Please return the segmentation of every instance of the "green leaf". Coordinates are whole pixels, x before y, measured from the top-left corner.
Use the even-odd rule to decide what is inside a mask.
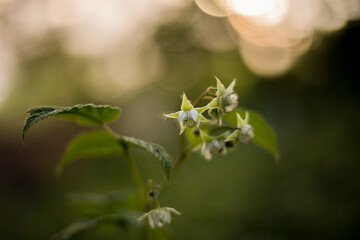
[[[120,113],[120,109],[116,107],[109,106],[109,105],[80,104],[72,107],[38,107],[32,108],[27,111],[30,115],[26,120],[23,129],[22,139],[24,140],[26,132],[36,123],[41,120],[45,119],[52,116],[75,120],[80,124],[85,125],[101,125],[110,122],[114,120],[118,117]]]
[[[264,148],[273,155],[276,160],[280,159],[279,158],[279,154],[277,146],[277,142],[275,134],[271,127],[267,123],[263,117],[259,114],[255,112],[247,110],[237,110],[223,116],[223,120],[228,122],[236,126],[237,122],[236,113],[238,113],[242,116],[245,116],[245,112],[249,113],[249,123],[254,129],[254,142],[260,146]]]
[[[68,165],[78,159],[81,158],[100,157],[114,155],[123,153],[123,148],[118,142],[117,138],[106,132],[98,131],[94,131],[81,134],[74,138],[68,146],[64,155],[58,165],[56,170],[58,174],[61,174],[62,170]]]
[[[133,146],[145,149],[146,150],[151,153],[157,158],[158,162],[162,168],[168,181],[170,181],[171,170],[172,166],[172,160],[170,156],[166,151],[164,148],[157,144],[130,137],[123,136],[119,136],[119,141],[123,143],[130,145],[128,146]]]
[[[136,219],[143,213],[136,211],[123,210],[116,213],[105,215],[98,217],[75,222],[71,224],[55,235],[50,239],[55,240],[66,240],[70,239],[74,236],[91,229],[96,228],[102,225],[118,223],[119,222],[124,222],[128,223],[132,225],[139,226],[141,223]]]

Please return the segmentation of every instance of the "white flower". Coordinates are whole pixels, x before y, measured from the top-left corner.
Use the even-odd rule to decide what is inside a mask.
[[[253,127],[246,123],[240,128],[240,135],[239,137],[241,142],[247,143],[252,139],[254,138],[254,132],[253,134],[254,129]]]
[[[208,142],[204,142],[201,149],[201,153],[205,158],[207,160],[211,160],[213,154],[218,153],[225,153],[225,146],[224,141],[212,140],[214,141]]]
[[[190,103],[185,94],[184,92],[181,107],[181,111],[169,114],[164,114],[164,117],[169,118],[177,118],[179,122],[180,126],[180,133],[181,135],[186,128],[187,127],[191,128],[195,126],[199,127],[200,123],[202,122],[206,122],[208,121],[201,113],[208,109],[208,106],[203,107],[199,108],[194,108],[192,104]]]
[[[185,126],[190,128],[195,126],[199,127],[200,122],[201,121],[200,116],[200,115],[195,109],[192,109],[188,111],[181,111],[179,114],[178,119],[179,123],[183,125],[185,128]]]
[[[221,153],[224,154],[226,153],[225,143],[224,141],[225,135],[229,134],[227,133],[223,134],[217,137],[213,137],[206,134],[205,132],[201,131],[200,130],[200,134],[203,141],[201,148],[201,153],[207,161],[211,160],[213,154]]]
[[[161,227],[166,223],[170,223],[171,221],[171,213],[178,214],[176,215],[180,215],[182,214],[173,208],[167,207],[163,207],[161,208],[154,209],[143,215],[139,218],[137,219],[140,221],[147,217],[150,227],[154,228],[157,227]]]
[[[250,125],[248,124],[249,118],[249,114],[247,111],[246,114],[245,119],[242,119],[239,113],[237,113],[237,127],[235,131],[229,136],[227,137],[225,141],[228,146],[234,145],[234,143],[235,143],[239,140],[244,143],[249,143],[254,137],[254,128]]]

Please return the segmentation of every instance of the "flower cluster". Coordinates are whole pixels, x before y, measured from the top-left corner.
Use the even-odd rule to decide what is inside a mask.
[[[226,89],[219,79],[215,77],[217,84],[216,91],[211,101],[205,107],[194,107],[188,99],[185,93],[183,93],[181,108],[181,110],[177,112],[169,114],[164,114],[164,117],[169,118],[177,118],[180,126],[180,135],[184,132],[186,128],[194,128],[201,129],[206,128],[206,125],[214,125],[213,121],[206,119],[203,114],[206,110],[208,115],[213,120],[215,120],[215,125],[222,125],[223,116],[235,110],[238,105],[238,96],[234,89],[236,81],[234,79]],[[210,160],[213,154],[218,153],[225,154],[227,147],[233,146],[239,141],[247,144],[254,136],[253,132],[254,128],[248,123],[249,119],[249,115],[247,112],[244,121],[237,112],[237,126],[233,133],[226,132],[218,136],[211,136],[203,130],[200,130],[201,144],[194,149],[200,150],[205,159]],[[200,125],[201,123],[205,123],[205,127]]]
[[[221,126],[223,117],[236,109],[238,105],[238,94],[233,90],[236,82],[234,79],[226,89],[219,79],[215,77],[217,84],[217,88],[209,87],[200,97],[199,101],[204,97],[211,97],[210,102],[206,105],[202,107],[195,107],[188,99],[185,93],[183,93],[180,111],[168,114],[164,114],[164,118],[175,118],[179,123],[181,136],[187,128],[193,128],[193,131],[187,131],[186,136],[194,140],[190,145],[191,149],[200,151],[203,156],[206,160],[210,160],[214,154],[225,154],[228,148],[233,146],[239,141],[247,143],[254,138],[254,128],[249,123],[249,113],[247,112],[244,120],[242,119],[238,111],[236,111],[237,127],[225,127],[233,130],[233,132],[227,130],[223,131]],[[144,214],[138,220],[148,219],[149,224],[152,228],[161,227],[165,224],[171,222],[171,213],[181,214],[173,208],[165,207],[160,208],[157,198],[159,193],[158,189],[152,187],[148,194],[150,198],[154,199],[159,207]],[[214,137],[212,133],[220,131],[220,135]],[[209,116],[208,120],[205,116]],[[205,112],[208,114],[204,116]],[[209,92],[215,90],[215,92]]]

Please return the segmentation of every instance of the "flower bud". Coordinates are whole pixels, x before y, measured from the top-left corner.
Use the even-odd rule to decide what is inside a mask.
[[[226,114],[227,113],[232,112],[237,107],[238,103],[238,95],[233,91],[225,91],[225,93],[221,96],[219,98],[219,106],[222,112]]]
[[[148,196],[151,198],[155,199],[158,198],[159,194],[160,193],[159,188],[155,188],[151,189],[148,193]]]
[[[218,113],[221,117],[222,114],[220,113],[222,113],[226,114],[235,110],[238,104],[238,96],[234,90],[233,91],[236,82],[235,78],[230,85],[226,89],[225,87],[217,77],[215,77],[217,84],[216,96],[208,105],[209,109],[218,109]],[[220,119],[219,123],[222,120]]]
[[[244,124],[240,129],[240,135],[239,137],[241,142],[247,143],[252,139],[254,138],[254,132],[253,134],[254,128],[248,124]]]

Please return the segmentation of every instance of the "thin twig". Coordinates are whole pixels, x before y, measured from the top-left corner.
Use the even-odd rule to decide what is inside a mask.
[[[207,88],[204,92],[200,94],[198,98],[193,102],[194,107],[197,106],[198,103],[207,95],[212,95],[216,96],[215,95],[210,93],[211,90],[216,90],[216,88],[211,86]]]

